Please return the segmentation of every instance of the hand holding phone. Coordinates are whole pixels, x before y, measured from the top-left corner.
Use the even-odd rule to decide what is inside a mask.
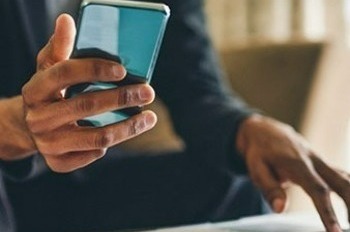
[[[121,82],[104,82],[86,83],[73,86],[67,89],[66,97],[70,98],[83,93],[106,90],[126,85],[144,83],[150,83],[153,72],[170,12],[168,7],[164,4],[119,0],[83,0],[81,7],[78,26],[78,31],[72,56],[71,58],[100,58],[115,61],[122,64],[127,69],[127,75]],[[96,126],[104,126],[125,120],[131,116],[141,112],[141,106],[107,112],[89,117],[79,121],[79,125]]]
[[[88,127],[82,127],[76,124],[77,121],[88,116],[124,107],[147,104],[153,101],[154,92],[150,86],[146,84],[131,85],[109,90],[83,94],[69,99],[64,99],[64,94],[68,86],[72,86],[78,83],[89,82],[112,82],[122,80],[126,73],[124,68],[119,64],[109,60],[96,58],[80,59],[70,59],[71,53],[75,39],[75,22],[68,14],[62,14],[57,19],[54,33],[48,43],[39,53],[37,59],[37,71],[22,88],[22,96],[17,98],[21,101],[15,108],[20,107],[20,122],[23,129],[19,136],[24,137],[32,142],[33,147],[29,149],[38,150],[49,167],[55,172],[69,172],[86,166],[104,156],[107,148],[114,146],[139,135],[152,128],[157,120],[156,115],[151,111],[144,111],[122,122],[103,127],[94,128]],[[131,97],[126,105],[122,100],[125,95],[126,90]],[[22,150],[24,143],[20,144]]]

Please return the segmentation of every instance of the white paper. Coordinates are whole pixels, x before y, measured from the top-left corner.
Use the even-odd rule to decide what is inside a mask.
[[[324,227],[318,215],[295,213],[293,214],[276,214],[252,217],[249,217],[238,220],[220,223],[208,223],[197,225],[163,229],[154,230],[151,232],[320,232],[324,231]],[[348,227],[348,224],[343,226]]]

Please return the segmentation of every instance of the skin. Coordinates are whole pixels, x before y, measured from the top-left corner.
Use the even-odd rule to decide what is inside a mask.
[[[123,67],[114,62],[98,59],[68,60],[69,56],[72,50],[75,33],[75,25],[71,17],[67,15],[62,15],[57,19],[55,32],[50,41],[41,51],[37,58],[37,72],[23,88],[22,95],[0,101],[0,114],[3,118],[0,122],[0,131],[7,131],[7,136],[2,137],[0,143],[0,159],[9,161],[22,159],[38,151],[42,154],[48,165],[55,172],[69,172],[83,167],[103,157],[107,148],[134,137],[152,128],[157,120],[156,115],[150,111],[145,111],[123,122],[101,128],[84,128],[77,126],[76,121],[84,117],[107,111],[131,106],[144,105],[151,103],[154,99],[154,90],[147,84],[129,86],[95,93],[88,93],[72,99],[64,99],[64,92],[67,87],[79,83],[89,81],[117,81],[123,79],[126,73]],[[244,120],[240,126],[235,143],[238,149],[243,155],[248,167],[250,175],[255,184],[260,188],[268,201],[276,212],[282,212],[286,206],[287,198],[285,188],[285,183],[292,182],[301,186],[312,199],[328,232],[336,232],[341,231],[330,200],[330,192],[334,191],[343,199],[349,211],[350,207],[350,177],[347,173],[334,169],[320,159],[303,138],[289,126],[270,118],[258,115],[253,115]]]
[[[350,174],[337,170],[331,167],[327,164],[312,150],[307,142],[291,127],[276,120],[258,115],[253,115],[244,121],[241,125],[238,134],[236,145],[245,158],[250,175],[253,181],[262,191],[265,197],[276,212],[282,212],[286,206],[287,202],[286,189],[286,183],[292,182],[302,187],[305,192],[310,196],[328,232],[337,232],[341,231],[338,221],[331,203],[330,194],[333,191],[339,195],[344,201],[350,213]]]
[[[104,91],[97,93],[87,93],[75,98],[65,99],[63,94],[66,88],[77,83],[101,81],[102,82],[122,80],[126,74],[125,69],[118,63],[100,59],[83,59],[77,60],[69,59],[73,46],[76,31],[73,19],[67,15],[61,15],[57,20],[54,34],[47,45],[41,50],[37,57],[37,72],[22,89],[22,96],[18,96],[11,99],[7,99],[0,102],[1,115],[6,115],[8,120],[2,120],[0,127],[4,131],[8,131],[8,136],[0,143],[1,159],[6,160],[15,160],[25,158],[37,151],[41,153],[49,167],[55,172],[69,172],[85,166],[104,156],[107,148],[134,137],[150,129],[155,125],[157,118],[153,112],[146,111],[120,123],[100,128],[80,127],[75,122],[85,117],[108,111],[133,106],[150,104],[154,99],[154,90],[147,84],[132,85]]]

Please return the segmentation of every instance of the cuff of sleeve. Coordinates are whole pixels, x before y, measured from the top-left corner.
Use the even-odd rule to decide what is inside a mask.
[[[227,158],[228,162],[230,165],[230,170],[234,172],[236,174],[242,174],[244,175],[248,173],[248,169],[244,158],[244,154],[238,151],[236,144],[237,137],[240,126],[243,121],[252,115],[263,114],[263,112],[259,110],[255,110],[253,109],[249,112],[247,112],[241,116],[238,120],[236,120],[237,125],[235,126],[234,133],[232,133],[229,137],[230,139],[228,143],[228,147]]]
[[[247,108],[235,109],[228,109],[226,108],[228,110],[216,110],[216,118],[209,121],[206,125],[207,129],[207,133],[198,133],[195,135],[187,135],[187,141],[189,141],[187,148],[190,153],[197,157],[197,159],[204,162],[215,169],[219,169],[225,172],[231,172],[237,174],[246,174],[247,170],[244,158],[238,151],[235,143],[238,130],[243,120],[257,112],[255,110]],[[220,108],[225,109],[225,106]]]
[[[45,169],[44,167],[45,165],[41,157],[37,154],[30,157],[26,158],[22,160],[14,161],[0,161],[0,169],[5,177],[15,181],[23,181],[27,179],[31,178],[39,173]]]
[[[236,143],[237,135],[240,125],[246,118],[250,117],[253,113],[254,112],[250,112],[241,116],[237,121],[237,124],[233,132],[230,136],[227,137],[229,138],[228,145],[228,149],[226,153],[228,164],[228,169],[236,174],[242,174],[244,175],[248,173],[248,170],[243,155],[237,150]]]

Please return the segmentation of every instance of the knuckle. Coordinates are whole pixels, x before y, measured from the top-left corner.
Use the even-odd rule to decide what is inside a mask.
[[[39,65],[43,63],[45,55],[44,57],[44,48],[41,50],[40,50],[36,58],[37,65],[38,63]]]
[[[51,74],[53,75],[55,83],[63,87],[65,87],[64,85],[65,81],[64,80],[68,78],[70,75],[71,69],[68,63],[66,62],[62,62],[52,67],[54,68],[50,69],[52,70],[52,73]]]
[[[25,100],[29,95],[29,90],[28,83],[24,85],[21,90],[22,95]]]
[[[31,90],[29,85],[28,83],[26,84],[22,87],[21,92],[23,100],[26,105],[31,105],[31,104],[33,101],[33,95],[31,94]]]
[[[45,63],[47,56],[46,52],[48,48],[47,44],[43,49],[40,50],[36,58],[36,61],[38,65],[38,67],[42,66]]]
[[[37,67],[40,69],[44,69],[50,66],[56,62],[55,57],[51,56],[53,55],[52,52],[53,47],[52,46],[53,41],[53,37],[51,37],[47,44],[40,50],[36,58],[37,63]]]
[[[131,90],[127,88],[120,88],[118,94],[118,102],[119,106],[127,106],[131,104],[132,100],[132,95],[133,95]]]
[[[54,152],[57,152],[52,144],[41,141],[37,141],[36,143],[38,151],[42,154],[45,155],[52,155],[56,153]]]
[[[128,133],[128,136],[131,137],[140,133],[141,132],[141,128],[140,124],[142,124],[136,119],[130,119],[132,120],[128,121],[128,126],[127,124],[128,131],[127,129]]]
[[[35,141],[37,149],[40,153],[41,154],[45,156],[55,156],[59,154],[62,154],[65,150],[64,146],[62,146],[62,142],[59,138],[64,136],[60,134],[58,135],[54,133],[43,133],[35,136]]]
[[[29,131],[33,134],[39,134],[44,132],[48,129],[47,124],[48,126],[49,122],[45,116],[43,116],[42,112],[38,111],[29,110],[26,114],[24,119],[27,127]]]
[[[326,217],[327,223],[330,224],[336,224],[338,221],[334,211],[331,205],[327,206],[329,207],[324,207],[324,209],[322,209],[323,212]]]
[[[89,70],[91,73],[93,77],[99,77],[103,75],[104,73],[105,68],[104,67],[101,61],[99,61],[95,60],[97,61],[93,61],[90,66],[86,66],[90,68],[90,70]]]
[[[309,168],[305,162],[301,157],[297,156],[298,157],[294,157],[286,159],[285,160],[282,156],[281,158],[278,162],[283,164],[284,167],[286,167],[286,171],[290,173],[295,173],[295,176],[297,176],[300,178],[309,173]],[[284,156],[286,157],[291,156],[287,153],[284,153],[283,157]],[[295,172],[295,170],[299,170],[299,172]]]
[[[144,117],[140,116],[142,117],[136,117],[129,119],[131,120],[126,121],[127,128],[127,132],[129,137],[132,137],[136,135],[140,134],[146,130],[147,126],[146,122]]]
[[[350,180],[343,180],[343,183],[340,185],[343,186],[340,191],[340,194],[344,196],[348,196],[348,197],[350,201]]]
[[[313,187],[314,192],[318,195],[321,196],[325,197],[329,195],[330,194],[330,190],[329,187],[322,184],[315,184]]]
[[[335,224],[338,223],[338,220],[335,214],[335,211],[330,207],[327,212],[328,215],[330,215],[329,219],[329,223],[331,224]]]
[[[105,129],[100,131],[95,137],[94,139],[94,143],[96,148],[103,148],[110,147],[114,142],[114,134],[109,130],[105,128]]]
[[[80,112],[86,114],[90,114],[88,113],[94,112],[94,110],[98,107],[99,103],[98,99],[94,98],[90,98],[86,97],[87,98],[77,99],[77,100],[75,104],[75,111]]]
[[[36,119],[30,111],[28,112],[27,113],[25,117],[25,121],[28,129],[34,134],[38,132],[39,131],[38,128],[38,123]]]

